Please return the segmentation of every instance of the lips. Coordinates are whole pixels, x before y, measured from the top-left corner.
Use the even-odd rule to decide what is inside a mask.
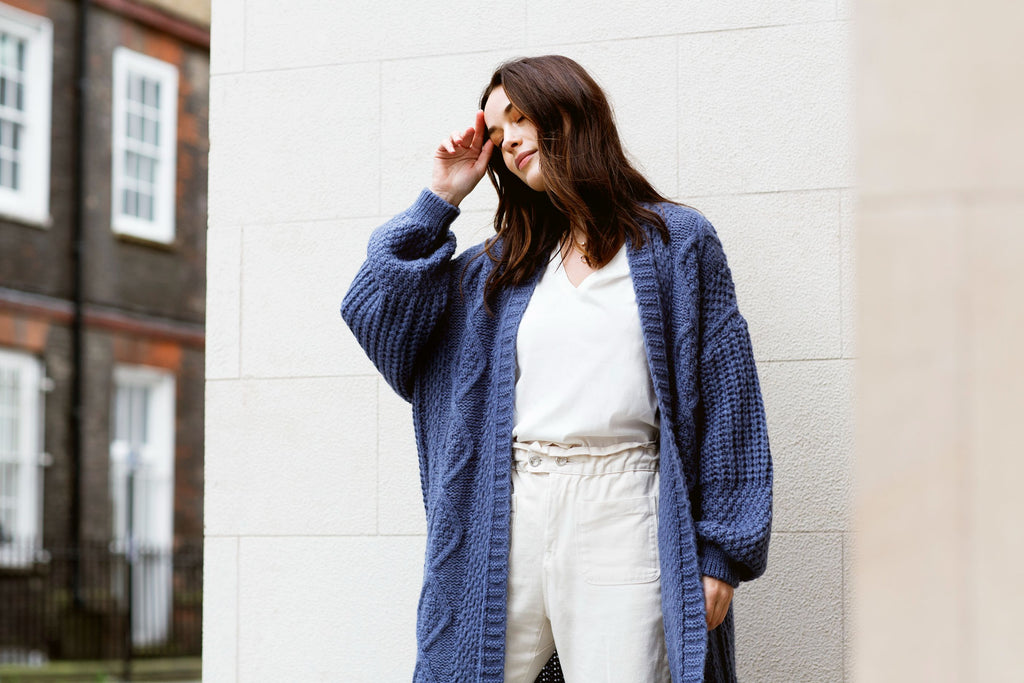
[[[534,151],[527,151],[520,154],[515,158],[516,167],[521,170],[525,163],[536,153],[535,149]]]

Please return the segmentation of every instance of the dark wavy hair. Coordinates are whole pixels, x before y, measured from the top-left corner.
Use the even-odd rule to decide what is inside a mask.
[[[502,86],[509,101],[537,127],[539,154],[546,192],[532,190],[506,167],[499,148],[494,148],[487,171],[499,199],[494,221],[495,235],[486,242],[484,251],[495,265],[485,283],[485,304],[488,310],[501,289],[522,283],[544,264],[554,247],[571,237],[571,227],[585,236],[584,258],[595,268],[606,264],[620,248],[627,235],[638,246],[645,242],[644,222],[652,224],[667,242],[668,229],[660,215],[642,204],[672,201],[661,195],[627,159],[621,144],[610,105],[601,87],[576,61],[558,54],[512,60],[498,67],[480,98],[481,110],[495,87]],[[492,249],[500,237],[503,243],[497,256]]]

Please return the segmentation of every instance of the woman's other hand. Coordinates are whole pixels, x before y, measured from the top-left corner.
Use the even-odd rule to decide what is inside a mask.
[[[709,576],[702,577],[705,602],[706,620],[708,630],[712,630],[721,624],[725,617],[729,608],[734,591],[733,587],[727,583]]]
[[[481,179],[485,173],[494,145],[486,136],[483,110],[477,112],[474,126],[462,132],[456,131],[451,134],[450,138],[442,142],[434,153],[434,163],[430,190],[449,203],[457,207]]]

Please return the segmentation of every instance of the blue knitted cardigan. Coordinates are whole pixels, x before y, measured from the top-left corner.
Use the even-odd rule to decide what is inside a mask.
[[[366,258],[344,298],[340,313],[369,357],[393,389],[412,405],[427,526],[426,558],[417,615],[416,682],[501,681],[503,674],[510,525],[511,459],[517,328],[542,268],[529,281],[501,292],[490,317],[483,307],[483,284],[493,264],[477,244],[454,259],[455,236],[448,228],[460,211],[425,189],[412,206],[377,229],[370,238]],[[721,626],[706,630],[701,575],[710,575],[734,585],[760,576],[766,568],[772,512],[772,468],[763,406],[747,327],[737,308],[733,283],[719,239],[708,221],[696,210],[662,203],[652,207],[664,217],[671,235],[667,245],[652,226],[641,248],[628,241],[627,254],[641,319],[645,346],[660,411],[659,542],[663,617],[672,682],[735,681],[732,608]]]

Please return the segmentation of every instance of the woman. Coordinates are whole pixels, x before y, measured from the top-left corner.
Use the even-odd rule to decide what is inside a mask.
[[[506,62],[493,74],[472,127],[455,132],[436,149],[432,182],[411,207],[373,232],[365,261],[342,304],[343,317],[388,383],[412,404],[428,529],[424,579],[418,608],[416,681],[532,681],[556,648],[567,681],[735,681],[731,600],[735,585],[764,573],[771,522],[772,472],[762,403],[746,323],[737,309],[731,276],[716,233],[699,212],[664,199],[625,159],[605,95],[583,68],[566,57],[546,56]],[[487,172],[499,195],[494,237],[454,258],[455,238],[448,228],[463,200]]]

